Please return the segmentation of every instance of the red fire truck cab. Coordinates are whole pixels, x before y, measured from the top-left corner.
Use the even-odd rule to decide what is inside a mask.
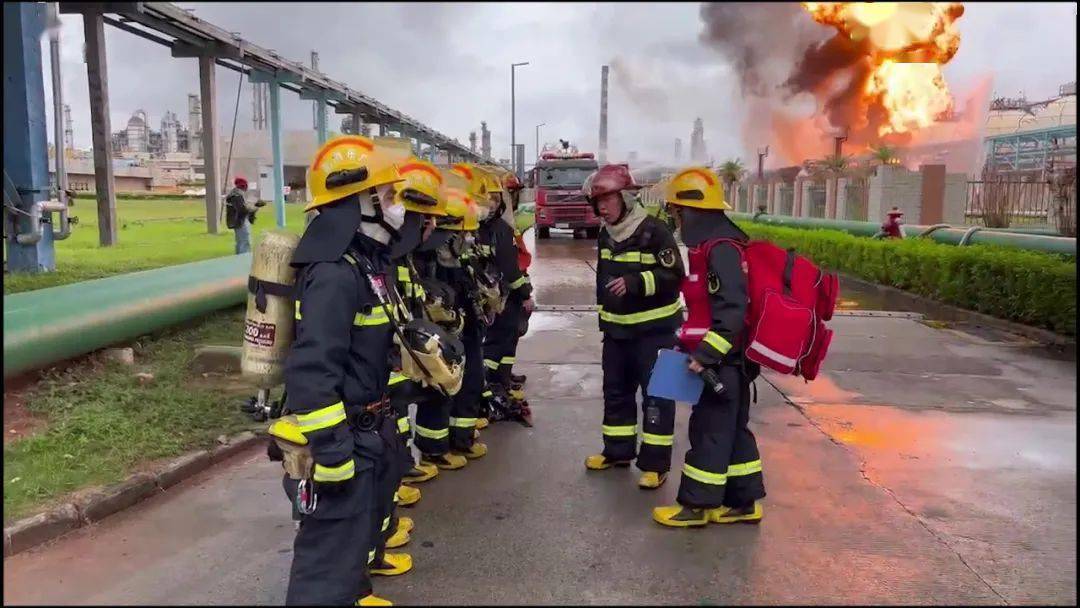
[[[593,239],[599,234],[600,218],[595,215],[581,191],[585,178],[598,169],[598,164],[592,153],[544,151],[529,176],[529,182],[535,189],[535,222],[537,238],[544,239],[550,237],[550,228],[574,230],[575,238],[583,235]]]

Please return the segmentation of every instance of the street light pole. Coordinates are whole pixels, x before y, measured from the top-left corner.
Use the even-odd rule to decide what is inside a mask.
[[[521,66],[529,65],[529,62],[511,63],[511,147],[510,162],[515,174],[520,179],[516,165],[516,127],[515,122],[516,118],[515,113],[515,68]]]
[[[536,164],[539,160],[539,133],[540,127],[545,126],[547,123],[541,123],[536,126]]]

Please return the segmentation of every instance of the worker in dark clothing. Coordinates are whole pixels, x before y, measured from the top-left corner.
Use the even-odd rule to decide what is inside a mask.
[[[481,230],[490,240],[490,248],[485,251],[493,260],[502,278],[502,285],[508,294],[503,311],[497,315],[487,331],[483,348],[487,388],[493,396],[497,395],[506,401],[488,400],[497,407],[510,407],[500,405],[512,399],[510,392],[513,384],[511,376],[519,334],[519,328],[523,315],[531,313],[533,306],[531,283],[518,264],[518,250],[514,239],[513,210],[505,199],[506,193],[501,180],[497,175],[485,172],[488,194],[493,202],[491,214],[486,221],[481,222]],[[525,405],[522,415],[526,424],[531,425],[531,414]],[[516,412],[523,407],[518,405]]]
[[[234,187],[226,197],[226,222],[227,228],[234,230],[235,244],[235,254],[247,253],[251,251],[250,237],[251,233],[251,227],[255,220],[257,208],[265,206],[265,202],[259,201],[252,203],[247,202],[245,195],[248,189],[248,182],[244,177],[238,176],[234,179]]]
[[[370,139],[353,136],[333,139],[318,150],[308,174],[313,198],[307,208],[319,211],[304,233],[291,262],[297,268],[295,339],[286,359],[285,384],[288,395],[287,410],[296,415],[297,423],[308,442],[315,462],[310,500],[297,482],[285,477],[285,490],[293,504],[305,506],[296,537],[286,603],[292,605],[330,604],[350,605],[357,601],[375,606],[386,601],[373,596],[367,565],[375,558],[374,541],[379,529],[378,472],[387,459],[386,427],[394,419],[384,399],[392,332],[388,314],[385,276],[389,263],[389,245],[405,224],[405,210],[392,208],[394,182],[401,180],[396,166],[378,153]]]
[[[646,391],[658,350],[675,346],[675,331],[683,321],[678,289],[684,275],[682,260],[672,233],[663,223],[652,217],[631,197],[638,188],[625,165],[605,165],[587,178],[582,190],[604,223],[598,239],[597,296],[600,329],[604,333],[602,354],[604,409],[602,431],[604,448],[602,453],[590,456],[584,462],[589,470],[602,470],[617,466],[627,466],[637,457],[637,468],[643,471],[638,485],[653,490],[663,484],[669,471],[674,435],[674,402],[649,396]],[[642,444],[638,451],[637,416],[637,394],[640,388],[643,396]]]
[[[734,246],[713,239],[749,240],[746,234],[727,217],[723,210],[732,209],[724,199],[721,180],[707,168],[691,168],[674,175],[666,187],[665,201],[689,250],[690,276],[683,288],[689,310],[689,319],[679,332],[683,347],[691,356],[690,369],[699,374],[706,369],[715,370],[724,388],[719,394],[710,389],[704,390],[689,419],[690,448],[686,454],[676,505],[654,508],[653,519],[663,525],[677,527],[704,526],[708,523],[759,522],[763,514],[759,500],[765,496],[760,456],[753,433],[749,429],[750,383],[760,374],[760,367],[744,357],[745,320],[748,299],[746,280],[740,251]]]

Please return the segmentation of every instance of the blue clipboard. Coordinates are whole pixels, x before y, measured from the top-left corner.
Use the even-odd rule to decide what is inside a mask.
[[[688,369],[690,355],[670,349],[660,349],[658,353],[657,359],[651,374],[647,392],[650,396],[688,403],[692,405],[698,403],[704,388],[704,382],[701,377]]]

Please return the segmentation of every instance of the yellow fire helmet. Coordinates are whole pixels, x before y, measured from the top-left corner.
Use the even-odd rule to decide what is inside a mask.
[[[402,178],[392,155],[378,149],[372,140],[363,136],[350,135],[335,138],[325,143],[317,152],[307,174],[311,198],[304,211],[312,210],[351,195],[382,185],[400,182]]]
[[[473,231],[479,229],[478,209],[467,193],[468,181],[457,172],[446,172],[443,184],[446,199],[447,223],[440,223],[439,227],[449,230],[460,231]]]
[[[705,167],[691,167],[678,172],[667,182],[664,193],[664,200],[666,204],[710,210],[728,210],[732,208],[725,200],[722,184],[718,176],[711,170]]]
[[[426,215],[441,216],[447,216],[447,201],[443,186],[443,176],[439,169],[429,162],[412,157],[398,167],[403,180],[395,184],[395,201],[400,203],[408,210]]]
[[[476,165],[469,163],[457,163],[452,166],[452,172],[462,176],[467,182],[466,192],[475,204],[487,207],[492,205],[487,192],[487,185],[483,177],[483,174]]]

